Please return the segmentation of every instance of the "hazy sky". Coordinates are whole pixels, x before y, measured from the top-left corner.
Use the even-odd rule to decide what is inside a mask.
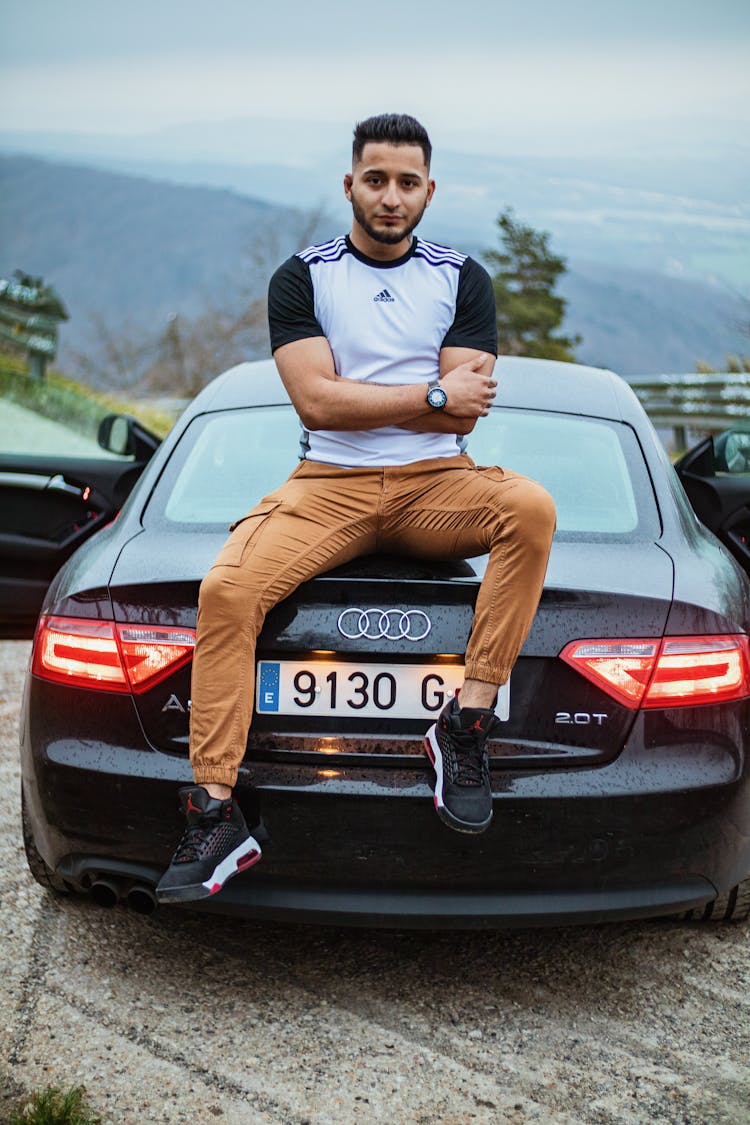
[[[260,116],[350,121],[374,112],[402,110],[421,116],[432,132],[493,129],[520,136],[529,128],[550,137],[647,123],[652,118],[708,122],[715,118],[735,123],[738,143],[746,142],[750,113],[750,2],[744,0],[473,0],[335,3],[330,0],[292,0],[261,4],[243,0],[0,0],[0,128],[130,133],[179,123]]]

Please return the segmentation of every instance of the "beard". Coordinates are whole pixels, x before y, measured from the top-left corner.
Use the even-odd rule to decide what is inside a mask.
[[[380,229],[373,226],[367,218],[364,211],[358,202],[352,189],[351,200],[354,218],[359,225],[371,239],[382,244],[393,245],[397,244],[410,236],[421,220],[427,205],[426,201],[417,215],[411,220],[406,220],[403,226],[398,228]]]

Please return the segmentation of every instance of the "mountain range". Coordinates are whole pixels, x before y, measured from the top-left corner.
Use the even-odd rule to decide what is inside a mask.
[[[237,144],[215,137],[204,150],[197,141],[140,146],[101,139],[23,137],[0,133],[0,199],[0,277],[20,268],[54,284],[72,314],[61,334],[61,361],[91,346],[103,322],[113,334],[154,333],[173,315],[188,316],[261,295],[273,268],[303,240],[319,240],[347,230],[349,215],[332,168],[345,167],[346,153],[325,145],[325,129],[290,154],[279,136],[273,145],[250,145],[237,156]],[[731,175],[712,181],[705,168],[669,155],[633,166],[613,157],[597,162],[482,156],[447,150],[434,163],[439,192],[418,233],[477,255],[497,244],[494,217],[510,204],[520,220],[549,231],[552,250],[565,254],[569,267],[559,287],[569,306],[564,330],[582,336],[576,358],[628,374],[692,370],[699,359],[721,367],[727,353],[747,352],[750,209],[742,197],[746,164],[735,162]],[[678,193],[680,171],[693,181],[694,193]],[[34,145],[46,151],[44,157],[30,154]]]

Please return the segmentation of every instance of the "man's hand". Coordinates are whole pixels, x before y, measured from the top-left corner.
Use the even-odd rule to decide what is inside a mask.
[[[459,418],[475,419],[488,414],[496,393],[497,382],[493,379],[494,356],[488,356],[484,353],[477,353],[441,375],[440,384],[447,394],[446,412]]]
[[[328,341],[323,337],[314,337],[284,345],[277,349],[274,356],[280,375],[303,425],[309,430],[366,430],[389,426],[436,432],[468,433],[478,417],[487,414],[495,394],[496,383],[492,376],[495,356],[460,347],[441,348],[439,364],[440,380],[449,398],[444,411],[435,411],[425,403],[427,383],[400,385],[380,385],[355,382],[337,374]],[[456,418],[456,429],[449,418]],[[412,425],[417,418],[421,425]]]

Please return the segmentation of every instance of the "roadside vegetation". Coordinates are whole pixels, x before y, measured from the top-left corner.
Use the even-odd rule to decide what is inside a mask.
[[[746,374],[750,373],[750,355],[727,355],[725,363],[722,368],[718,369],[705,362],[701,361],[696,363],[696,372],[702,374],[712,374],[716,373],[727,374]],[[747,335],[750,336],[750,323],[748,323]]]
[[[160,437],[164,437],[175,421],[172,415],[135,399],[124,398],[97,391],[57,371],[49,371],[43,381],[32,380],[27,373],[25,359],[4,350],[0,355],[0,398],[14,403],[84,434],[95,434],[100,420],[108,412],[131,414],[150,430]]]
[[[101,1117],[94,1113],[87,1104],[85,1087],[72,1088],[65,1091],[58,1087],[50,1086],[44,1090],[24,1097],[16,1111],[11,1113],[7,1125],[103,1125]]]

